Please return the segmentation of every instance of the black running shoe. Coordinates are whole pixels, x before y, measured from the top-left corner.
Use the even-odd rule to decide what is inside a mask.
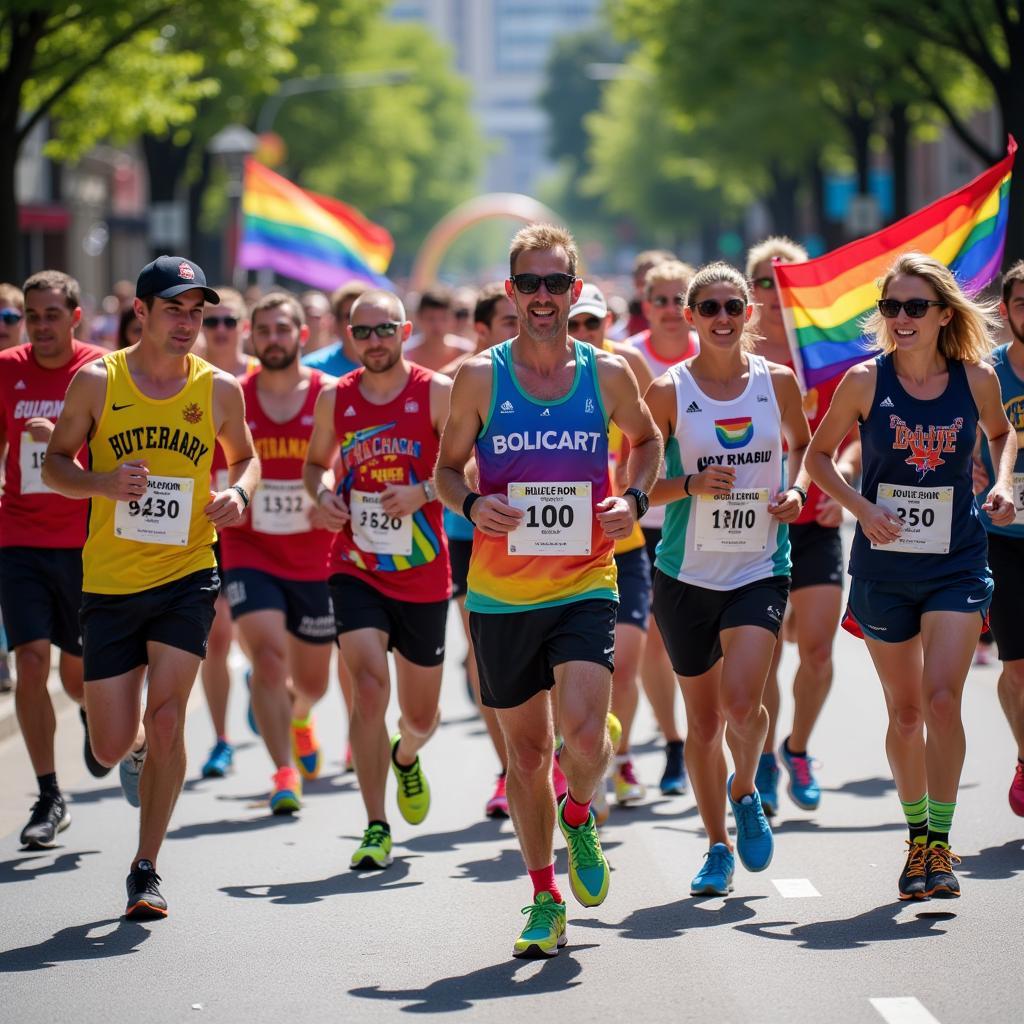
[[[21,833],[20,840],[23,846],[34,849],[49,848],[55,847],[57,834],[67,828],[71,822],[71,816],[63,796],[44,793],[38,799],[33,807],[29,821]]]
[[[945,846],[930,846],[927,851],[926,895],[932,898],[958,898],[961,894],[959,883],[953,871],[953,864],[960,864],[960,858]]]
[[[167,905],[158,888],[161,878],[156,872],[151,862],[147,860],[141,860],[131,870],[126,880],[127,904],[124,916],[129,919],[138,920],[152,920],[165,918],[168,912]]]
[[[111,767],[101,764],[95,757],[92,750],[86,713],[85,708],[80,708],[80,716],[84,731],[84,739],[83,754],[85,763],[91,775],[96,778],[103,778],[111,771]]]
[[[923,899],[927,896],[926,875],[927,871],[928,851],[925,844],[907,840],[907,845],[909,849],[906,862],[899,879],[898,886],[900,900]]]

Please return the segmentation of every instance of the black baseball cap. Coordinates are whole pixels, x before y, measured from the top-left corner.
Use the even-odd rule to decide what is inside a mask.
[[[206,302],[219,305],[220,298],[217,292],[208,286],[204,272],[196,263],[182,257],[162,255],[145,266],[137,278],[136,297],[141,298],[152,296],[168,299],[191,289],[199,288],[203,291]]]

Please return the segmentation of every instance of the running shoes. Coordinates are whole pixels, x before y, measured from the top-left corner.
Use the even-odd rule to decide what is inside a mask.
[[[951,899],[960,897],[961,892],[959,883],[953,871],[953,864],[960,864],[960,858],[947,847],[933,844],[927,850],[927,872],[925,886],[927,896],[933,898]]]
[[[663,795],[686,795],[689,788],[684,756],[684,741],[669,741],[666,745],[666,762],[664,771],[660,781],[660,790]]]
[[[691,896],[725,896],[733,890],[733,881],[735,866],[735,857],[725,843],[715,843],[706,853],[703,865],[691,882],[690,891]]]
[[[609,885],[610,872],[608,863],[603,853],[593,811],[586,822],[576,828],[569,826],[563,818],[565,803],[563,799],[558,808],[558,824],[568,845],[570,885],[574,895],[580,904],[587,907],[599,906],[606,897]]]
[[[1009,790],[1009,803],[1012,810],[1018,816],[1024,817],[1024,764],[1019,759],[1016,765],[1014,777]]]
[[[925,899],[927,892],[926,880],[928,853],[925,843],[907,840],[908,852],[905,864],[898,882],[899,899],[903,901],[915,899]]]
[[[554,957],[566,942],[566,906],[564,902],[557,902],[550,892],[539,892],[532,904],[522,909],[522,913],[528,916],[527,923],[514,945],[513,957],[525,959],[537,959]]]
[[[167,917],[168,911],[167,904],[159,890],[160,877],[149,860],[140,860],[131,870],[126,880],[127,904],[124,917],[134,920],[155,920]]]
[[[79,712],[84,731],[83,756],[86,766],[91,775],[96,778],[103,778],[111,771],[111,767],[104,765],[97,760],[92,750],[86,711],[84,707],[80,707]]]
[[[19,836],[22,845],[31,849],[52,848],[56,843],[57,834],[71,825],[71,815],[63,796],[44,791],[33,806],[29,820]]]
[[[392,839],[389,831],[382,824],[375,822],[366,827],[360,845],[351,857],[350,865],[353,870],[380,870],[389,866],[392,862]]]
[[[201,769],[201,774],[204,779],[215,778],[223,778],[227,773],[233,762],[234,747],[227,741],[222,739],[218,739]]]
[[[806,755],[795,755],[788,752],[785,741],[779,747],[779,756],[789,775],[788,792],[794,803],[803,810],[814,811],[819,807],[821,793],[820,788],[813,774],[811,759]]]
[[[485,813],[488,818],[495,819],[506,819],[510,816],[506,790],[506,775],[502,773],[498,775],[493,793],[486,804]]]
[[[398,783],[397,800],[400,813],[407,822],[414,825],[422,823],[428,813],[430,805],[430,787],[421,765],[421,760],[418,756],[413,765],[407,768],[400,767],[396,761],[395,756],[401,737],[396,733],[391,740],[391,765]]]
[[[646,790],[643,784],[637,779],[632,761],[628,757],[617,761],[612,777],[617,805],[624,806],[643,801],[646,795]]]
[[[764,812],[769,818],[776,814],[778,806],[778,781],[780,773],[774,753],[761,753],[755,777],[755,786],[760,796]]]
[[[278,815],[291,814],[299,810],[301,806],[302,786],[301,777],[295,768],[287,765],[277,769],[272,778],[272,790],[269,800],[269,805],[273,814]]]
[[[751,794],[744,795],[738,802],[732,799],[731,792],[733,778],[731,774],[727,782],[727,794],[736,824],[736,851],[743,866],[749,871],[758,872],[766,869],[772,861],[774,844],[771,828],[762,808],[760,798],[756,790]]]
[[[321,750],[316,733],[314,719],[311,714],[303,723],[293,720],[290,726],[293,757],[299,770],[305,779],[314,779],[319,775],[322,764]]]
[[[147,752],[148,747],[145,743],[140,751],[130,750],[121,761],[119,765],[120,784],[125,798],[129,805],[136,808],[140,807],[139,782]]]

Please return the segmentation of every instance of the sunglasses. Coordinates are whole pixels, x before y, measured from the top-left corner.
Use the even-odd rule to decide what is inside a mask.
[[[575,276],[567,273],[557,273],[542,275],[525,273],[512,275],[510,279],[515,287],[523,294],[533,294],[537,292],[542,282],[550,295],[560,295],[566,293],[575,281]]]
[[[209,329],[214,329],[222,324],[229,329],[233,329],[238,326],[239,318],[229,315],[227,316],[211,316],[203,318],[203,327]]]
[[[571,331],[584,329],[591,331],[597,330],[602,325],[602,320],[595,316],[589,316],[585,318],[569,320],[568,329]]]
[[[355,325],[350,328],[353,338],[360,340],[366,340],[370,337],[371,333],[375,333],[379,338],[393,337],[403,324],[396,322],[383,322],[372,326],[366,325]]]
[[[19,311],[13,308],[5,308],[0,311],[0,320],[6,325],[11,326],[20,322],[23,318],[23,314]]]
[[[468,320],[471,314],[470,310],[465,308],[462,308],[455,310],[454,315],[455,319],[460,320]]]
[[[740,317],[746,311],[746,303],[740,298],[731,298],[722,303],[715,299],[709,299],[698,302],[693,307],[702,317],[709,318],[715,317],[723,308],[728,317]]]
[[[686,305],[685,296],[681,294],[670,298],[661,295],[653,297],[650,301],[653,306],[659,308],[663,308],[673,304],[681,308]]]
[[[901,310],[905,310],[907,316],[913,319],[919,319],[925,316],[929,307],[943,307],[947,304],[941,301],[916,298],[903,301],[885,298],[877,301],[877,307],[881,315],[887,319],[897,318]]]
[[[752,280],[754,287],[760,290],[769,290],[774,289],[775,285],[774,277],[759,277]]]

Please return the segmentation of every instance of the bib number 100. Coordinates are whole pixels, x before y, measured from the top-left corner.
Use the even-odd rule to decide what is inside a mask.
[[[551,529],[557,526],[563,529],[568,529],[572,527],[574,520],[574,511],[571,505],[562,505],[546,504],[539,507],[535,505],[530,505],[527,510],[526,523],[529,528],[537,528],[541,527]]]

